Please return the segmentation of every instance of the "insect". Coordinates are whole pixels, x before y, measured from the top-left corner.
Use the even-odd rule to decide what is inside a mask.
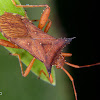
[[[69,77],[72,82],[73,87],[75,95],[76,100],[77,100],[77,96],[74,84],[73,78],[69,73],[64,67],[63,68],[64,64],[66,64],[73,67],[78,68],[83,67],[87,67],[100,64],[100,63],[98,63],[90,65],[81,66],[75,65],[65,61],[65,57],[69,57],[73,54],[67,53],[62,53],[61,51],[65,45],[70,43],[74,37],[72,38],[57,39],[47,34],[48,31],[51,25],[51,21],[52,20],[48,19],[50,12],[50,7],[47,5],[16,5],[15,1],[13,0],[12,0],[13,4],[17,7],[46,7],[46,8],[40,18],[38,27],[35,26],[26,16],[24,17],[20,15],[12,13],[5,12],[1,17],[0,15],[0,32],[2,32],[2,35],[8,39],[9,41],[4,40],[0,39],[0,45],[13,48],[24,49],[30,53],[33,57],[33,58],[29,65],[26,69],[24,73],[21,61],[21,58],[19,54],[11,54],[11,55],[20,57],[19,58],[19,60],[21,68],[22,76],[26,77],[29,73],[34,63],[35,59],[37,59],[44,63],[44,64],[46,67],[48,74],[48,75],[42,70],[41,70],[39,75],[40,77],[42,73],[47,77],[51,84],[53,81],[51,73],[51,69],[53,64],[54,66],[55,64],[56,68],[61,68]],[[44,31],[44,33],[42,30],[45,25],[48,20],[48,23],[45,28]]]

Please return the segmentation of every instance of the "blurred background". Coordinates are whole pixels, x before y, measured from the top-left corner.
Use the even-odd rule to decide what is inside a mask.
[[[72,53],[72,57],[71,58],[67,58],[66,60],[74,64],[80,65],[91,64],[95,63],[100,62],[100,55],[99,50],[100,52],[99,44],[100,40],[99,37],[98,18],[98,13],[96,13],[98,8],[97,3],[96,1],[85,1],[81,2],[77,0],[68,0],[64,1],[60,0],[20,0],[21,4],[32,4],[30,5],[37,4],[48,4],[51,8],[50,18],[52,21],[52,25],[49,32],[48,33],[53,36],[58,38],[63,37],[75,37],[77,38],[73,40],[70,45],[66,46],[66,47],[63,52],[68,52]],[[38,80],[36,76],[32,73],[30,71],[30,73],[26,78],[22,77],[20,70],[18,59],[16,57],[10,56],[8,51],[6,50],[1,46],[0,47],[0,90],[3,94],[4,95],[0,96],[0,100],[28,100],[26,99],[33,100],[75,100],[72,86],[71,82],[68,77],[62,70],[58,69],[55,68],[56,78],[56,86],[53,86],[41,80]],[[65,65],[64,67],[68,70],[74,79],[75,84],[78,97],[78,100],[91,100],[96,100],[100,98],[99,93],[100,86],[98,85],[100,84],[99,80],[100,70],[100,66],[93,66],[89,68],[85,68],[77,69]],[[29,19],[39,19],[44,8],[28,8],[26,9]],[[38,21],[33,24],[38,25]]]

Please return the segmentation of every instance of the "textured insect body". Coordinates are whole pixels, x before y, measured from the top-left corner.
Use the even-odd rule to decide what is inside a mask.
[[[12,43],[17,45],[17,46],[26,50],[33,56],[37,59],[44,63],[44,64],[46,67],[50,77],[52,65],[54,65],[56,64],[58,66],[60,65],[58,64],[64,62],[64,60],[62,60],[61,53],[62,48],[67,44],[69,44],[73,38],[56,39],[53,37],[44,32],[40,29],[35,26],[31,21],[26,18],[22,16],[17,14],[9,13],[5,12],[1,17],[0,15],[0,23],[1,31],[4,36],[5,37]],[[62,61],[60,62],[58,61]]]

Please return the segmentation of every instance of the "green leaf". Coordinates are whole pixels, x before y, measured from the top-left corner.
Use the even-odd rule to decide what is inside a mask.
[[[11,0],[0,0],[0,17],[3,13],[4,15],[4,12],[16,13],[23,16],[25,15],[25,12],[23,8],[18,8],[14,6]],[[20,54],[21,58],[21,61],[27,66],[28,66],[33,57],[33,56],[28,53],[28,52],[23,49],[17,49],[13,48],[5,47],[9,52],[14,53]],[[47,72],[46,68],[43,63],[36,59],[33,66],[31,70],[34,74],[38,76],[40,71],[40,70],[44,70],[47,75],[48,75]],[[55,82],[55,73],[54,68],[52,68],[52,72],[51,73],[53,78],[53,82],[52,85],[53,85],[57,84]],[[41,74],[41,75],[40,79],[44,80],[46,82],[50,83],[44,74]],[[5,39],[6,41],[6,38],[1,35],[3,34],[0,34],[0,39]],[[17,4],[20,4],[19,0],[15,0]]]

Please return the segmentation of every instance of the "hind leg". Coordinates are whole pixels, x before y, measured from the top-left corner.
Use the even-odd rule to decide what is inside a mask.
[[[24,7],[24,8],[28,7],[26,8],[31,7],[46,7],[46,8],[43,12],[39,21],[39,23],[38,28],[43,29],[43,28],[45,25],[47,21],[49,21],[44,31],[47,32],[48,32],[49,29],[51,25],[51,20],[48,19],[48,18],[50,14],[50,8],[47,4],[43,5],[17,5],[15,1],[16,0],[12,0],[12,3],[17,7]]]

